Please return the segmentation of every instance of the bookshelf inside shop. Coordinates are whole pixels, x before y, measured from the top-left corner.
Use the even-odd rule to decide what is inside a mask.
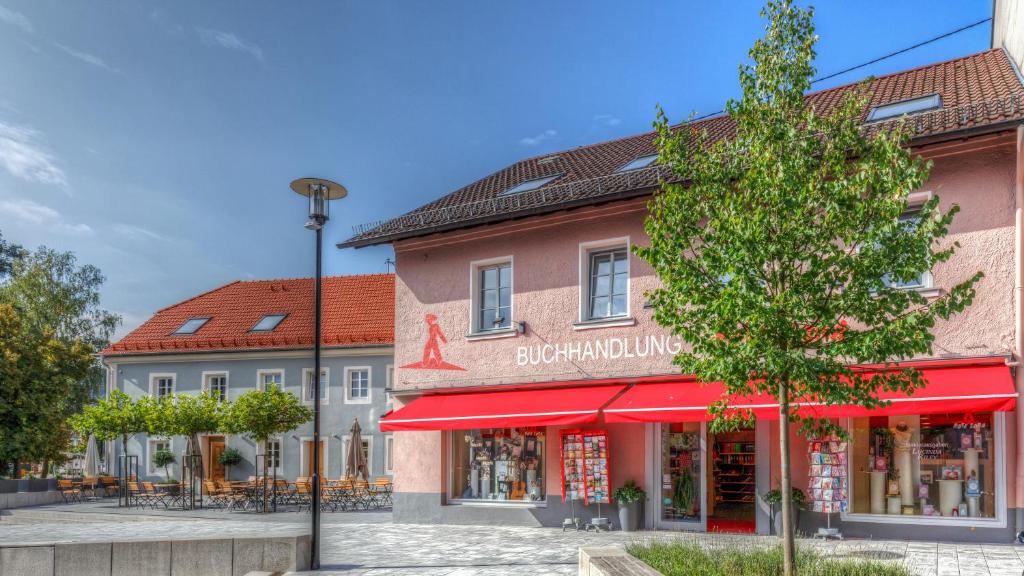
[[[712,477],[713,510],[721,512],[737,508],[748,508],[755,504],[756,494],[755,459],[755,447],[753,431],[739,431],[716,435],[714,439],[714,470]]]

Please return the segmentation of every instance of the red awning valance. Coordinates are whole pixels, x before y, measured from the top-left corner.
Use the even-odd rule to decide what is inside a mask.
[[[626,385],[607,385],[603,386],[569,387],[436,394],[417,398],[408,405],[383,417],[380,423],[381,431],[410,431],[455,430],[525,426],[580,425],[596,422],[601,408],[624,389]]]
[[[969,364],[931,363],[918,367],[927,383],[909,396],[903,393],[883,391],[878,397],[892,402],[889,406],[873,409],[843,405],[826,406],[813,401],[794,402],[804,415],[822,417],[846,417],[992,411],[1012,411],[1015,407],[1017,395],[1009,368],[1002,359],[992,359]],[[635,385],[604,409],[606,422],[677,422],[709,420],[708,407],[725,395],[724,385],[717,383],[701,383],[682,379],[677,382]],[[753,410],[759,419],[778,420],[778,403],[775,398],[765,395],[759,397],[734,399],[729,406]]]

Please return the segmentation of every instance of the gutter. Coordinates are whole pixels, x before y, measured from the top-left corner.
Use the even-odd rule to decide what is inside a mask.
[[[1014,327],[1014,360],[1020,362],[1024,356],[1024,125],[1019,125],[1016,134],[1016,163],[1014,194],[1015,205],[1014,218]],[[1024,431],[1024,408],[1019,406],[1015,412],[1016,434],[1015,433],[1016,452],[1015,502],[1014,503],[1016,526],[1019,542],[1024,531],[1024,440],[1021,436]],[[1024,370],[1015,369],[1015,384],[1018,394],[1024,392]]]

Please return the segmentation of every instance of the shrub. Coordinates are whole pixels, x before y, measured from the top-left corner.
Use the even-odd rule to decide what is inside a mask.
[[[629,480],[622,486],[617,489],[613,492],[613,499],[620,504],[628,504],[643,501],[646,496],[645,491],[636,485],[635,481]]]
[[[772,547],[752,547],[706,548],[695,542],[654,542],[641,544],[633,544],[626,547],[629,553],[646,563],[666,576],[773,576],[783,574],[783,553],[781,545]],[[854,559],[829,557],[808,549],[798,549],[797,562],[802,576],[910,576],[910,572],[903,566],[865,559]]]
[[[176,462],[176,458],[171,450],[163,449],[162,450],[158,450],[153,454],[152,458],[154,466],[162,467],[164,468],[167,480],[172,479],[168,467]]]

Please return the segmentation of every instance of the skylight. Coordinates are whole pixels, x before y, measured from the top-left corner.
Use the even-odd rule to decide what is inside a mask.
[[[501,195],[513,195],[537,189],[547,184],[560,177],[562,175],[560,174],[525,181],[501,193]]]
[[[286,316],[286,314],[267,314],[250,330],[253,332],[268,332],[273,331]]]
[[[625,172],[644,168],[651,165],[658,158],[658,154],[650,154],[642,156],[636,158],[616,170],[616,172]]]
[[[879,106],[873,107],[867,119],[869,121],[881,120],[918,112],[940,108],[941,106],[941,100],[938,94],[931,95],[892,103]]]
[[[187,335],[194,334],[211,318],[207,317],[203,317],[199,318],[193,318],[186,321],[176,330],[172,333],[175,335]]]

